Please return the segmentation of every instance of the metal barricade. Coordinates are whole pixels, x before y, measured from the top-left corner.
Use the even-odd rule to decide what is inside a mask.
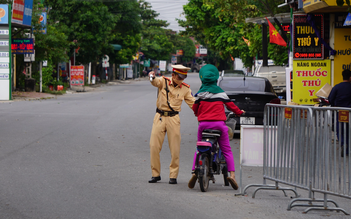
[[[351,131],[349,127],[351,123],[350,117],[351,113],[351,109],[347,108],[325,107],[312,107],[313,115],[313,126],[314,130],[313,137],[313,144],[311,161],[313,166],[312,170],[311,187],[312,196],[310,198],[314,201],[314,192],[318,192],[324,194],[323,205],[317,206],[310,206],[305,212],[312,210],[334,210],[341,211],[348,214],[344,209],[338,207],[338,206],[334,201],[327,199],[327,194],[351,199],[351,160],[347,153],[350,152],[350,140],[348,137]],[[289,208],[300,205],[293,205],[293,203],[300,200],[292,200],[289,206]],[[327,202],[331,202],[336,206],[334,207],[327,206]],[[340,150],[344,144],[344,150]],[[307,199],[306,201],[311,201]]]
[[[291,106],[287,107],[282,105],[271,104],[267,104],[264,111],[263,158],[263,184],[257,184],[247,185],[244,189],[242,195],[245,194],[246,190],[251,187],[258,187],[253,194],[253,199],[257,191],[262,190],[283,190],[285,195],[285,190],[293,191],[298,198],[298,194],[294,188],[286,187],[280,187],[278,183],[281,183],[295,187],[309,189],[309,184],[308,184],[310,176],[308,171],[311,167],[312,163],[309,163],[311,155],[310,150],[312,140],[308,137],[312,129],[312,111],[309,107],[297,106]],[[275,185],[268,185],[266,182],[267,179],[275,182]]]
[[[263,160],[263,184],[252,184],[245,187],[241,195],[244,195],[247,189],[251,187],[257,187],[253,194],[253,199],[257,191],[262,190],[284,190],[289,190],[294,192],[296,196],[288,205],[288,210],[294,207],[309,207],[303,212],[306,213],[311,210],[332,210],[341,211],[348,214],[344,209],[338,207],[336,202],[327,198],[327,194],[331,194],[340,196],[350,198],[350,185],[351,179],[350,160],[346,155],[347,150],[343,150],[345,155],[340,164],[340,155],[336,155],[336,134],[332,131],[337,127],[332,125],[336,123],[336,115],[339,108],[318,108],[303,106],[287,106],[283,105],[267,104],[264,111]],[[298,188],[307,190],[308,194],[308,198],[300,198],[294,189]],[[314,197],[314,192],[319,192],[324,194],[324,199],[318,199]],[[344,134],[344,140],[351,141],[346,136],[346,130],[349,134],[350,130],[346,128],[350,122],[345,125]],[[265,180],[275,181],[275,185],[268,185]],[[285,188],[279,186],[279,183],[292,186]],[[335,205],[330,207],[328,203]],[[308,202],[304,204],[299,202]]]
[[[312,112],[310,108],[298,106],[288,107],[272,105],[267,105],[265,113],[264,130],[264,149],[266,152],[264,159],[265,166],[264,164],[263,174],[264,178],[296,187],[305,189],[309,189],[309,185],[308,183],[311,176],[308,171],[311,167],[310,159],[311,155],[311,139],[309,138],[312,126]],[[274,128],[267,129],[268,127],[276,127]]]

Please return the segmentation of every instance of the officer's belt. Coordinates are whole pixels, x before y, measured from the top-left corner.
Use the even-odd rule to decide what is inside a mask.
[[[157,108],[156,111],[158,113],[162,115],[163,116],[168,116],[172,117],[180,113],[177,111],[164,111]]]

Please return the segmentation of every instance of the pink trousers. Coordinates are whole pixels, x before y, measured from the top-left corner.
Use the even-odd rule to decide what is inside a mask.
[[[205,129],[213,129],[220,130],[222,133],[220,137],[218,139],[218,143],[221,150],[223,154],[227,164],[227,167],[228,171],[235,171],[235,165],[233,155],[231,150],[230,141],[229,143],[228,129],[224,121],[203,121],[199,123],[198,132],[198,141],[202,141],[202,131]],[[195,170],[196,156],[196,152],[195,152],[192,169],[193,171]]]

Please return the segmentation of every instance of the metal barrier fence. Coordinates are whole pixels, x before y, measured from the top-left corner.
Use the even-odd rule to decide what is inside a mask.
[[[324,194],[324,201],[323,208],[313,207],[306,209],[306,213],[310,210],[340,210],[347,214],[348,214],[344,209],[328,207],[326,202],[328,194],[351,199],[351,160],[347,153],[350,149],[350,139],[347,137],[350,136],[350,131],[349,127],[351,123],[350,117],[351,109],[347,108],[325,107],[312,107],[313,114],[314,138],[312,162],[313,166],[312,173],[313,177],[311,183],[311,188],[312,192],[318,192]],[[340,150],[344,144],[346,150]]]
[[[245,187],[241,195],[244,195],[247,189],[251,187],[258,187],[253,194],[253,199],[257,191],[262,190],[283,190],[285,195],[285,190],[290,190],[294,192],[296,196],[288,205],[288,210],[294,207],[309,207],[303,212],[306,213],[311,210],[332,210],[341,211],[348,214],[344,209],[340,208],[336,202],[327,198],[328,194],[334,195],[351,199],[351,160],[347,155],[347,149],[343,150],[343,157],[340,151],[342,138],[347,143],[350,152],[350,139],[346,136],[349,136],[351,131],[348,127],[351,122],[350,117],[351,109],[343,108],[324,108],[297,106],[285,106],[281,105],[267,104],[264,112],[263,163],[263,184],[252,184]],[[279,186],[279,183],[292,186],[296,188],[307,190],[308,194],[308,198],[299,198],[295,189],[291,188],[283,188]],[[324,199],[319,199],[315,198],[314,193],[316,192],[324,194]],[[337,133],[333,131],[339,129],[342,134],[340,141],[337,141]],[[267,185],[266,180],[274,181],[276,185]],[[337,117],[343,119],[339,123]],[[329,202],[334,206],[327,206]],[[305,204],[299,202],[306,202]]]

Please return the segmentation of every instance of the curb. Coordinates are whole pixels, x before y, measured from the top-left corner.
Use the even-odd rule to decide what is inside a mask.
[[[54,96],[50,97],[13,97],[13,98],[12,102],[17,101],[29,101],[42,100],[53,99],[57,99],[57,96]]]
[[[126,80],[117,80],[111,81],[105,84],[100,83],[88,86],[76,87],[74,86],[66,90],[66,94],[71,94],[83,92],[91,92],[98,88],[104,87],[107,86],[112,86],[122,84],[130,84],[134,81],[141,81],[148,80],[148,77],[143,77],[139,78]],[[53,99],[57,99],[57,95],[47,93],[31,92],[22,92],[14,91],[12,95],[12,100],[6,101],[0,101],[0,103],[11,103],[17,101],[31,101],[40,100]]]

